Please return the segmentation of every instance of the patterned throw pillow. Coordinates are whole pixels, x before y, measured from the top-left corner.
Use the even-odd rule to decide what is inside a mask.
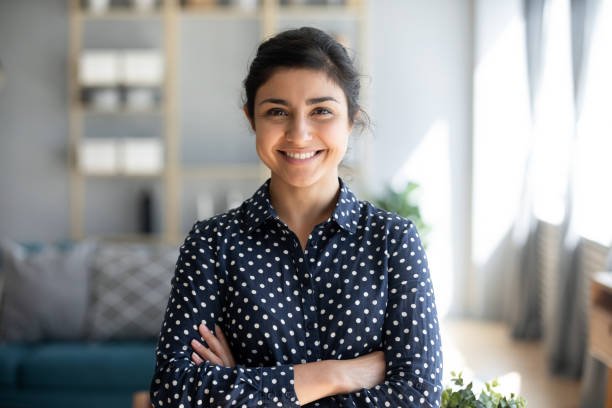
[[[179,254],[178,247],[163,246],[159,245],[133,244],[124,245],[107,243],[100,245],[97,252],[94,256],[91,283],[92,294],[90,298],[91,304],[88,312],[87,327],[87,338],[93,340],[120,340],[151,339],[158,336],[170,292],[171,281]]]

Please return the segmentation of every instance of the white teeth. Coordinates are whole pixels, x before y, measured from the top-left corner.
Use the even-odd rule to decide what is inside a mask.
[[[295,159],[303,160],[308,159],[314,156],[316,153],[314,150],[313,152],[307,153],[295,153],[285,152],[288,157]]]

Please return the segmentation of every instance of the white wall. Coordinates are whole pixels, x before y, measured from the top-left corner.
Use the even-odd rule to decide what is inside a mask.
[[[374,134],[368,184],[373,191],[380,191],[387,180],[400,184],[407,179],[421,183],[421,202],[424,216],[434,229],[429,239],[428,254],[440,312],[448,309],[451,314],[460,314],[465,311],[463,295],[466,291],[466,277],[470,268],[470,180],[472,80],[472,0],[375,0],[370,2],[371,17],[370,34],[371,88],[370,111],[374,124]]]
[[[470,309],[476,316],[497,319],[507,316],[509,308],[507,302],[517,301],[507,296],[512,290],[517,259],[517,253],[513,239],[513,223],[518,214],[527,148],[529,141],[529,109],[523,12],[521,0],[476,0],[475,5],[475,52],[474,97],[473,176],[473,249],[474,268]]]
[[[5,72],[5,80],[0,92],[0,237],[8,237],[18,240],[51,240],[65,238],[69,232],[67,149],[68,127],[66,58],[68,46],[67,2],[63,0],[39,1],[0,1],[0,56]]]

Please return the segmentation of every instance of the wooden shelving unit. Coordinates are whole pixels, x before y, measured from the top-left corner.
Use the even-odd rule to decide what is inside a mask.
[[[172,171],[167,163],[170,158],[169,154],[173,137],[171,125],[175,114],[172,104],[174,93],[171,87],[172,60],[170,55],[172,43],[165,39],[171,35],[171,24],[176,12],[168,9],[174,2],[164,2],[163,6],[152,10],[142,11],[126,6],[111,6],[106,12],[89,12],[81,0],[68,0],[70,27],[69,69],[70,163],[70,201],[71,235],[73,239],[81,239],[92,234],[85,230],[86,185],[93,180],[134,180],[161,181],[163,185],[163,208],[170,211],[177,206],[173,204],[172,183],[170,175]],[[162,83],[142,83],[130,84],[134,87],[148,87],[163,94],[161,102],[152,108],[135,110],[120,106],[115,109],[98,109],[83,103],[83,94],[86,89],[91,91],[97,88],[112,87],[117,84],[98,83],[85,87],[79,81],[79,60],[84,47],[83,42],[87,25],[93,23],[120,22],[124,24],[131,24],[139,21],[152,21],[159,25],[163,33],[164,43],[159,46],[160,53],[164,58],[165,73]],[[110,120],[118,118],[140,118],[159,118],[163,123],[164,129],[161,133],[161,143],[166,151],[163,170],[142,174],[130,174],[119,171],[113,173],[85,172],[79,165],[79,149],[86,138],[85,124],[91,118]],[[172,217],[164,211],[165,224],[162,232],[155,234],[121,233],[101,237],[113,240],[142,241],[170,241],[168,219]]]
[[[608,367],[608,379],[606,389],[606,399],[605,408],[612,408],[612,272],[598,272],[592,277],[591,284],[591,288],[589,322],[590,329],[589,336],[589,353]]]
[[[237,5],[190,6],[188,1],[170,0],[161,0],[155,10],[141,11],[123,5],[109,8],[105,13],[92,13],[86,10],[81,0],[68,0],[70,5],[70,42],[69,65],[70,125],[70,200],[71,232],[73,240],[92,235],[85,230],[85,184],[90,179],[108,179],[157,180],[161,183],[163,223],[158,234],[144,235],[136,233],[114,234],[105,238],[116,240],[158,241],[176,244],[182,241],[185,231],[181,229],[183,205],[182,200],[184,182],[209,182],[213,181],[236,182],[248,180],[261,182],[269,176],[269,171],[261,164],[235,163],[229,158],[221,163],[185,164],[181,158],[182,140],[180,94],[181,25],[186,23],[209,24],[239,23],[243,21],[258,24],[261,41],[275,34],[281,28],[281,23],[309,21],[311,25],[318,26],[334,21],[348,21],[355,26],[357,52],[360,58],[360,71],[368,73],[366,36],[367,37],[366,0],[346,0],[344,4],[327,6],[299,4],[277,0],[258,0],[256,8],[244,9]],[[162,31],[160,48],[164,61],[164,78],[160,88],[162,99],[159,107],[142,111],[122,108],[113,111],[97,110],[82,104],[82,88],[78,79],[78,63],[83,47],[84,28],[89,23],[120,22],[127,24],[136,24],[142,21],[156,21]],[[138,117],[159,119],[162,123],[161,137],[164,149],[164,164],[162,173],[148,175],[104,174],[86,174],[78,167],[77,154],[79,148],[85,137],[84,122],[91,118],[105,119]],[[358,135],[361,146],[360,164],[352,173],[357,181],[367,168],[369,145],[369,135]],[[368,100],[367,89],[364,85],[362,93],[364,102]]]

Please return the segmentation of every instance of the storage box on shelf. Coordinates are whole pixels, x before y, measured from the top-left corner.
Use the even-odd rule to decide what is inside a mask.
[[[159,7],[159,0],[132,0],[119,2],[120,6],[118,8],[116,0],[84,0],[81,4],[85,12],[92,16],[106,16],[110,13],[115,12],[122,9],[131,13],[135,12],[144,13],[156,12]]]
[[[131,50],[110,50],[88,49],[82,51],[79,62],[78,77],[78,86],[81,91],[81,97],[82,109],[112,113],[123,111],[138,113],[157,111],[161,106],[163,78],[163,57],[158,50],[143,49]]]

